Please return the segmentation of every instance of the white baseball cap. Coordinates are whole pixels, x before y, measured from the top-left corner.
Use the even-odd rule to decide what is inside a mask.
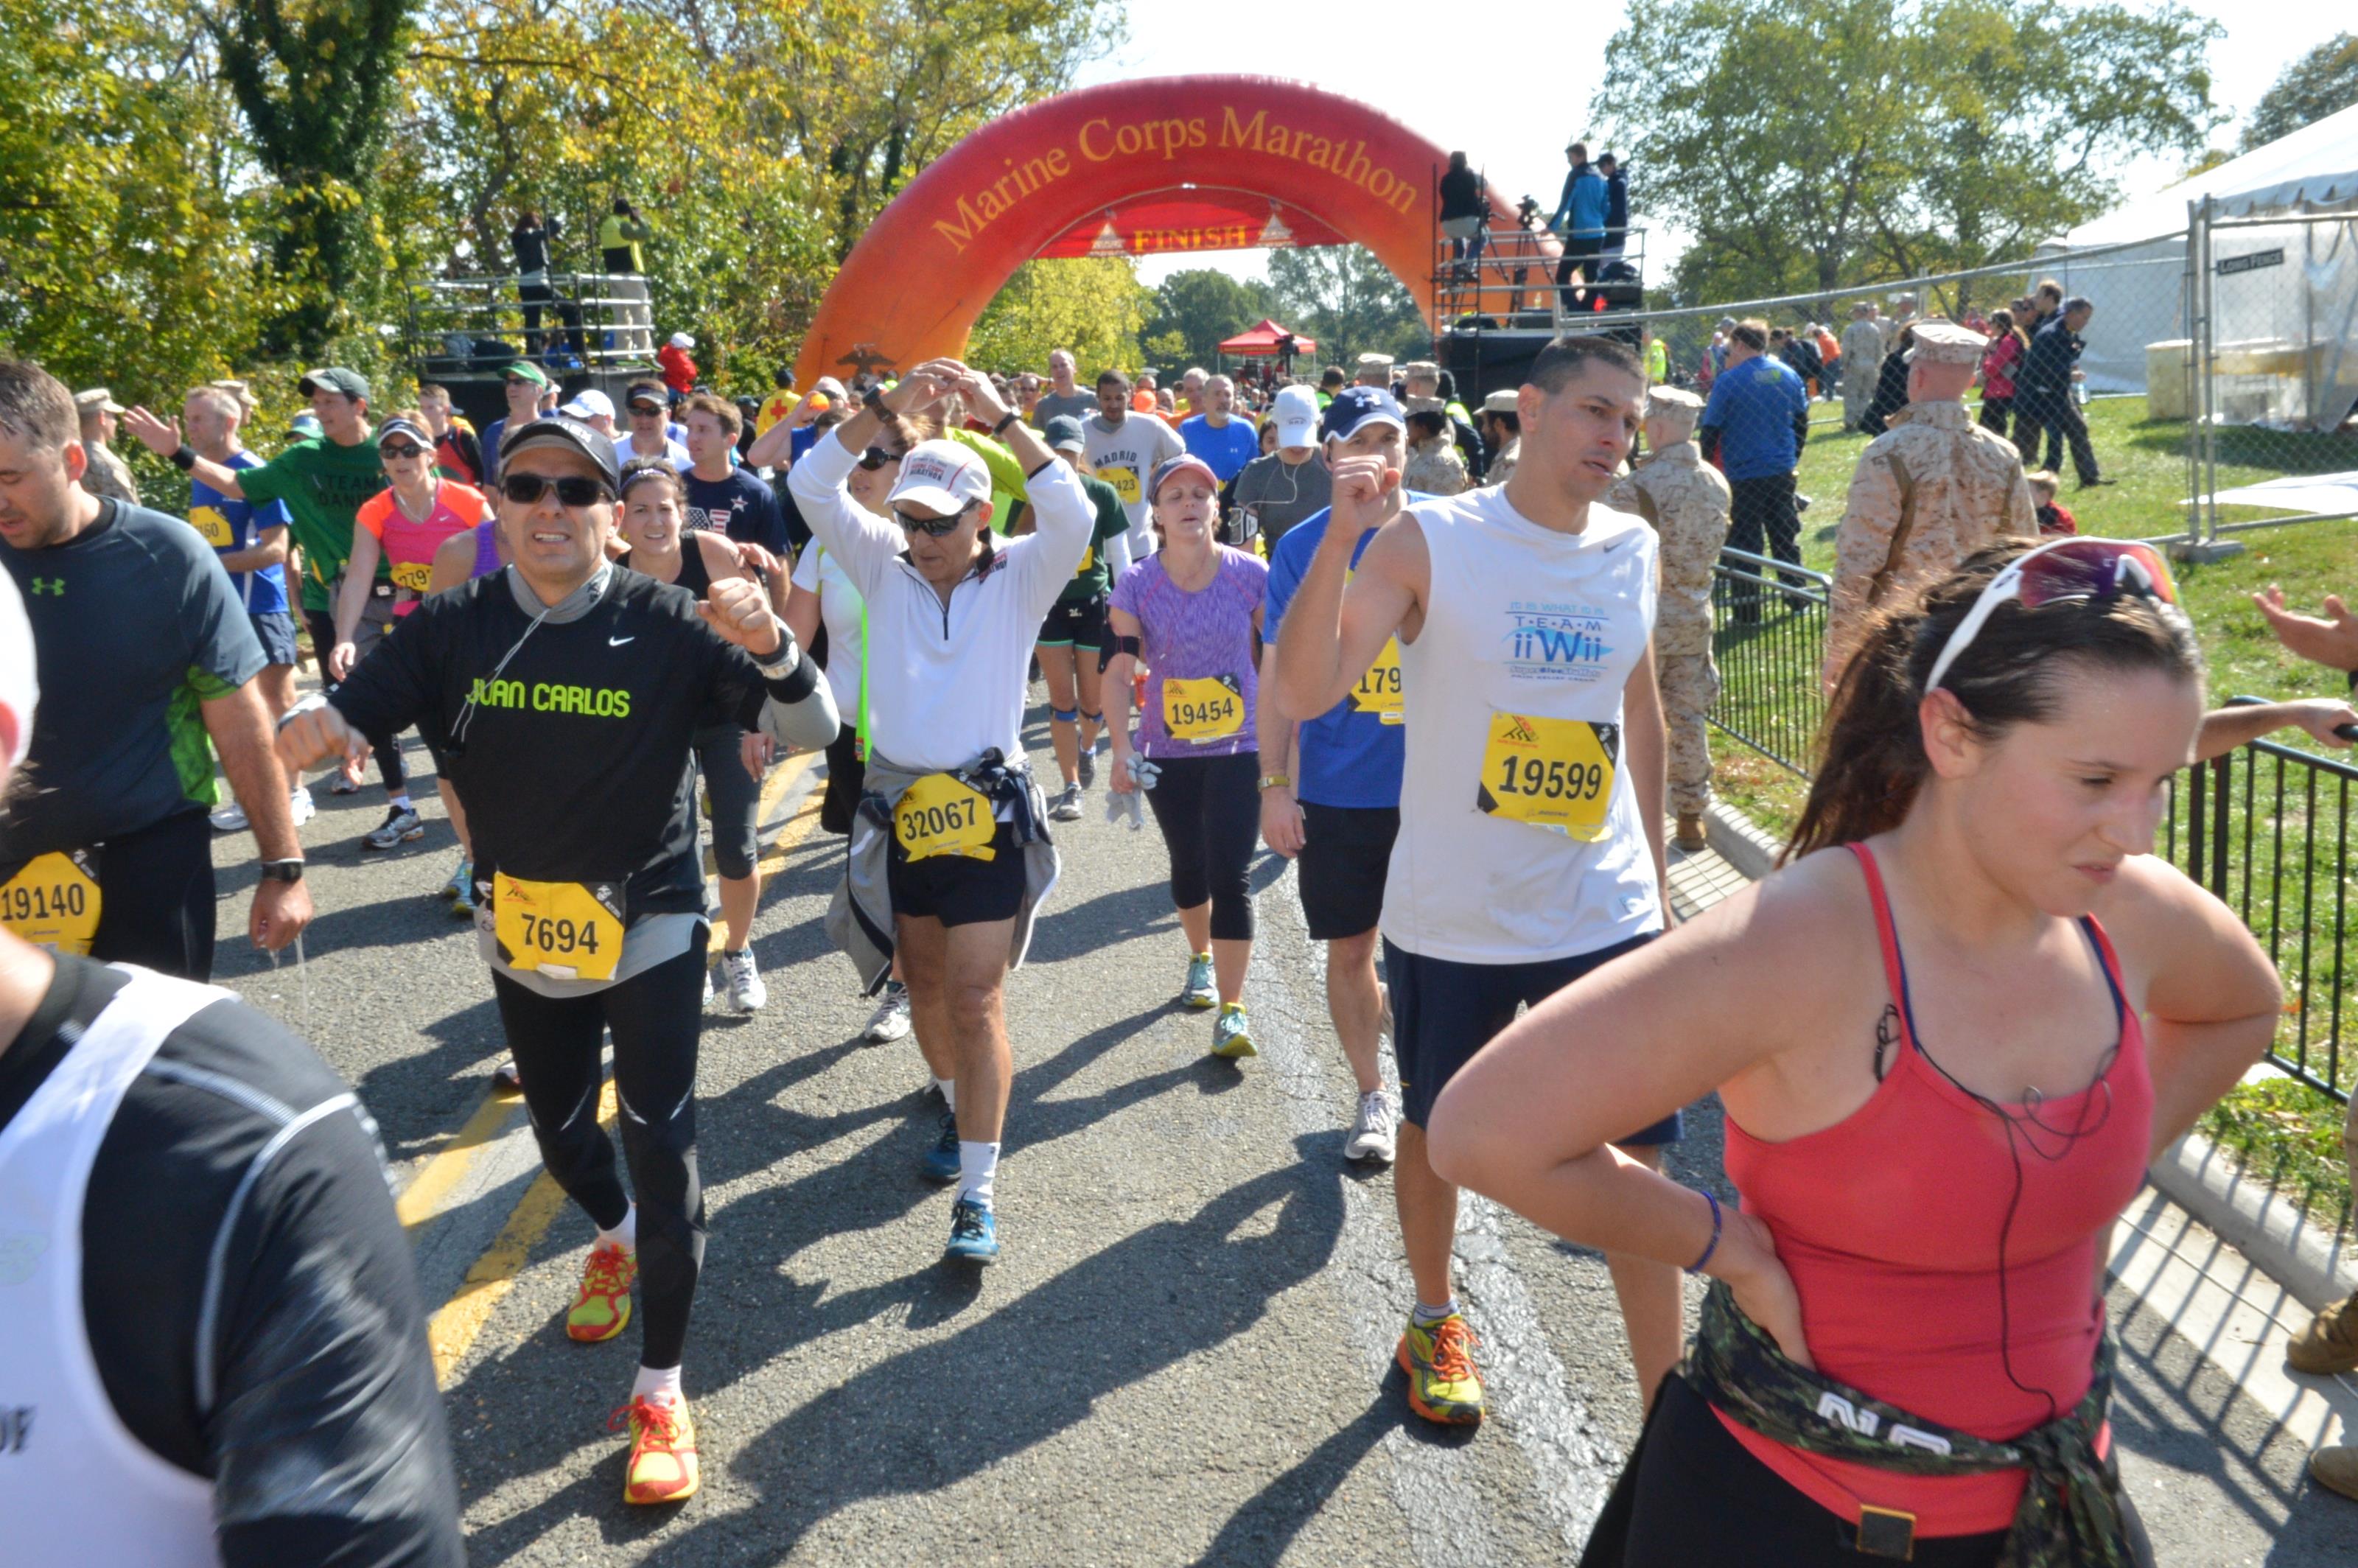
[[[991,483],[989,471],[979,457],[959,443],[946,439],[928,439],[910,449],[903,460],[900,474],[887,499],[888,505],[906,500],[929,508],[944,516],[959,514],[971,504],[990,500]]]
[[[612,403],[606,394],[595,388],[585,388],[559,408],[561,412],[584,419],[599,416],[612,418],[615,412]]]
[[[1281,389],[1276,395],[1273,406],[1278,430],[1279,444],[1282,447],[1304,447],[1315,445],[1320,411],[1314,392],[1307,386],[1290,385]]]
[[[25,607],[11,574],[0,572],[0,706],[15,713],[18,731],[7,762],[12,769],[22,765],[31,741],[38,695],[35,643]]]
[[[695,339],[688,333],[683,331],[672,334],[668,340],[669,346],[685,350],[692,350],[696,345]]]

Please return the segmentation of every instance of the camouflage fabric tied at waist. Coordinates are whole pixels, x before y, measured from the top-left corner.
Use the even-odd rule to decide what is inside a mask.
[[[1756,1433],[1788,1446],[1905,1475],[1947,1476],[2024,1468],[2030,1476],[1999,1561],[2003,1568],[2135,1568],[2117,1495],[2119,1476],[2112,1459],[2097,1455],[2097,1440],[2109,1402],[2115,1349],[2109,1334],[2100,1342],[2092,1386],[2075,1409],[2010,1441],[1992,1442],[1931,1422],[1796,1364],[1736,1305],[1726,1283],[1714,1281],[1706,1295],[1697,1336],[1678,1374],[1713,1406]],[[1894,1541],[1897,1550],[1876,1552],[1869,1525],[1908,1517],[1873,1509],[1861,1530],[1860,1550],[1880,1555],[1906,1556],[1909,1541]]]

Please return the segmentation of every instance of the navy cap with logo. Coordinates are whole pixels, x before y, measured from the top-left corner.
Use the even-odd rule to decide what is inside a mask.
[[[515,427],[503,441],[499,465],[503,470],[509,460],[524,450],[544,446],[555,446],[575,450],[589,458],[597,467],[609,489],[620,492],[620,467],[613,443],[596,427],[578,418],[561,414],[546,416]]]
[[[1361,428],[1371,423],[1384,423],[1405,432],[1405,417],[1398,401],[1387,388],[1352,385],[1336,394],[1324,413],[1320,431],[1323,438],[1347,441]]]

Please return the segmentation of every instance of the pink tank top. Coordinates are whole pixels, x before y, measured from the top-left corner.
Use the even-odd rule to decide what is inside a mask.
[[[427,590],[434,555],[444,541],[481,523],[487,515],[488,504],[482,492],[452,480],[438,482],[434,505],[424,521],[411,520],[402,509],[390,487],[363,503],[356,515],[357,522],[380,540],[394,584],[417,597]],[[406,615],[416,608],[416,597],[397,597],[394,614]]]
[[[1898,1054],[1870,1100],[1839,1124],[1783,1142],[1762,1142],[1727,1119],[1725,1167],[1746,1210],[1767,1223],[1798,1292],[1807,1341],[1820,1370],[1909,1411],[1992,1441],[2012,1438],[2068,1411],[2086,1393],[2104,1323],[2099,1245],[2144,1180],[2154,1102],[2138,1019],[2122,993],[2116,956],[2093,916],[2080,923],[2101,960],[2119,1022],[2118,1051],[2089,1088],[2027,1108],[2009,1105],[2006,1122],[1945,1076],[1919,1046],[1898,935],[1873,852],[1852,844],[1867,884],[1901,1037]],[[1788,1448],[1720,1414],[1730,1433],[1798,1490],[1850,1522],[1864,1503],[1916,1514],[1920,1536],[1963,1535],[2006,1529],[2027,1480],[2019,1469],[1971,1476],[1916,1477]]]

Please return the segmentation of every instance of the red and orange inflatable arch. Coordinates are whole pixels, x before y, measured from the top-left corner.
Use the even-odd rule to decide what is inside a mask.
[[[1433,189],[1447,152],[1368,105],[1296,81],[1234,74],[1126,81],[1065,93],[990,123],[927,168],[886,208],[856,245],[827,291],[795,367],[800,384],[863,367],[891,372],[964,349],[971,325],[1021,263],[1037,256],[1238,248],[1260,243],[1357,242],[1368,247],[1422,300],[1434,259]],[[1493,195],[1494,229],[1513,233],[1513,213]]]

